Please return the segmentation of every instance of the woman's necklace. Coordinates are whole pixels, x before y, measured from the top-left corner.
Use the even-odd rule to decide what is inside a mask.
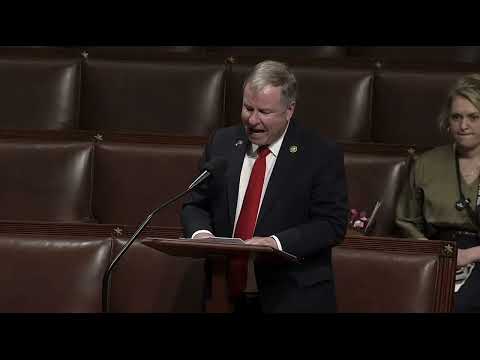
[[[480,164],[474,159],[471,160],[461,159],[460,167],[461,173],[466,182],[470,184],[472,182],[479,176],[480,170]]]

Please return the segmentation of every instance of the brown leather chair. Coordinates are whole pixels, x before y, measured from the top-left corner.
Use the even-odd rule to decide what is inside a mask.
[[[326,137],[344,141],[369,141],[371,125],[370,118],[370,110],[373,81],[373,67],[369,65],[350,66],[345,67],[328,63],[316,63],[312,65],[290,64],[299,84],[299,90],[294,119],[308,127],[313,128]],[[226,94],[227,124],[236,124],[240,122],[241,116],[243,93],[242,89],[245,78],[254,63],[243,64],[239,62],[231,65],[231,71]]]
[[[372,223],[369,234],[383,236],[391,236],[397,233],[395,222],[395,210],[398,197],[407,178],[409,166],[412,158],[406,147],[398,147],[376,144],[344,144],[344,157],[347,183],[349,207],[360,211],[366,211],[370,217],[377,201],[383,202]]]
[[[376,75],[373,99],[372,138],[374,142],[418,145],[422,147],[430,147],[444,144],[449,141],[448,137],[440,132],[437,120],[450,88],[460,76],[473,72],[471,67],[428,68],[424,67],[418,68],[383,67]]]
[[[206,56],[206,47],[198,46],[88,46],[86,47],[79,47],[77,51],[90,59],[100,59],[123,60],[137,60],[141,61],[152,60],[160,60],[171,55],[177,55]]]
[[[346,238],[343,244],[334,248],[332,260],[334,270],[337,299],[337,308],[338,312],[358,313],[392,313],[453,312],[454,300],[454,289],[456,258],[455,244],[449,242],[392,238],[358,237]]]
[[[480,46],[393,46],[379,46],[375,47],[367,46],[353,46],[348,49],[348,56],[357,57],[365,57],[381,61],[386,60],[391,60],[399,62],[422,63],[454,63],[458,62],[475,63],[480,63]]]
[[[0,143],[0,164],[3,170],[0,179],[0,220],[33,221],[79,222],[90,222],[95,221],[91,210],[93,155],[93,143],[78,141],[55,141],[28,139],[3,139]]]
[[[277,57],[292,57],[313,59],[320,58],[338,58],[345,57],[347,53],[347,48],[342,46],[216,46],[214,47],[207,47],[207,54],[212,55],[221,55],[225,57],[231,57],[246,56],[255,57],[261,60],[266,59],[273,59]]]
[[[0,312],[57,313],[101,312],[101,290],[103,274],[110,260],[111,241],[106,238],[78,237],[66,235],[53,237],[48,236],[0,234],[0,291],[2,295],[0,299]]]
[[[200,173],[198,168],[203,149],[202,145],[147,144],[105,142],[97,144],[95,158],[93,206],[96,218],[102,223],[112,223],[138,225],[152,211],[166,201],[187,188],[196,176]],[[152,225],[176,227],[180,227],[180,213],[182,201],[180,200],[160,212],[152,220]]]
[[[5,58],[12,58],[16,59],[21,58],[29,58],[27,59],[36,58],[50,59],[55,58],[74,58],[81,59],[81,55],[77,48],[70,47],[52,46],[0,46],[0,57]]]
[[[225,65],[221,62],[161,61],[147,62],[102,60],[88,59],[85,64],[85,79],[83,87],[80,128],[86,130],[101,130],[131,132],[152,132],[183,135],[206,136],[213,130],[224,125],[223,114]]]
[[[18,58],[0,57],[0,102],[1,116],[0,129],[49,129],[66,130],[78,128],[78,119],[80,92],[80,77],[81,59],[63,58],[38,58],[34,57],[28,58],[24,57]]]
[[[112,275],[112,282],[110,308],[110,312],[126,312],[130,313],[143,312],[174,313],[203,313],[204,288],[205,284],[204,261],[200,259],[182,258],[167,255],[144,245],[139,242],[134,242],[125,255],[119,262]],[[127,237],[115,238],[114,248],[116,254],[125,243]]]

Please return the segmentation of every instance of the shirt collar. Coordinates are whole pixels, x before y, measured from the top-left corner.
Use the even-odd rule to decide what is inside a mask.
[[[280,137],[274,142],[268,146],[269,149],[272,154],[276,157],[277,157],[284,139],[286,132],[288,129],[290,122],[291,121],[289,121],[284,131]],[[254,144],[253,145],[252,143],[250,156],[254,156],[259,146],[260,145]]]

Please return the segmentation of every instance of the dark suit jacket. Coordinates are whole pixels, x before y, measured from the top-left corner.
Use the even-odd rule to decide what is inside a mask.
[[[264,312],[335,311],[335,299],[331,261],[331,247],[342,241],[346,230],[348,212],[343,153],[335,143],[319,138],[314,132],[303,129],[292,119],[279,152],[260,210],[254,236],[277,236],[282,244],[283,250],[296,256],[301,260],[301,264],[283,265],[255,264],[257,282]],[[245,154],[250,144],[242,126],[218,129],[205,148],[204,162],[216,157],[224,157],[227,161],[227,169],[224,174],[216,174],[187,197],[182,210],[182,220],[185,236],[189,237],[196,231],[202,229],[209,230],[216,236],[231,237],[234,224],[240,174]]]

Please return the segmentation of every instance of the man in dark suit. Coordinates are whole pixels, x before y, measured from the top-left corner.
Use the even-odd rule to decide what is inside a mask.
[[[335,292],[331,263],[331,248],[343,240],[346,229],[348,212],[343,153],[334,142],[321,139],[312,131],[305,130],[292,119],[296,102],[296,78],[284,63],[265,61],[255,67],[244,82],[243,104],[241,113],[242,125],[219,129],[211,138],[205,149],[204,161],[219,157],[225,158],[228,166],[226,172],[215,176],[192,192],[185,202],[182,211],[182,221],[186,237],[240,237],[249,244],[264,245],[291,253],[299,258],[299,264],[271,265],[256,263],[247,267],[245,259],[233,259],[230,272],[231,294],[237,304],[244,304],[245,295],[258,291],[263,312],[332,312],[336,311]],[[247,270],[254,271],[254,276],[246,277]]]

